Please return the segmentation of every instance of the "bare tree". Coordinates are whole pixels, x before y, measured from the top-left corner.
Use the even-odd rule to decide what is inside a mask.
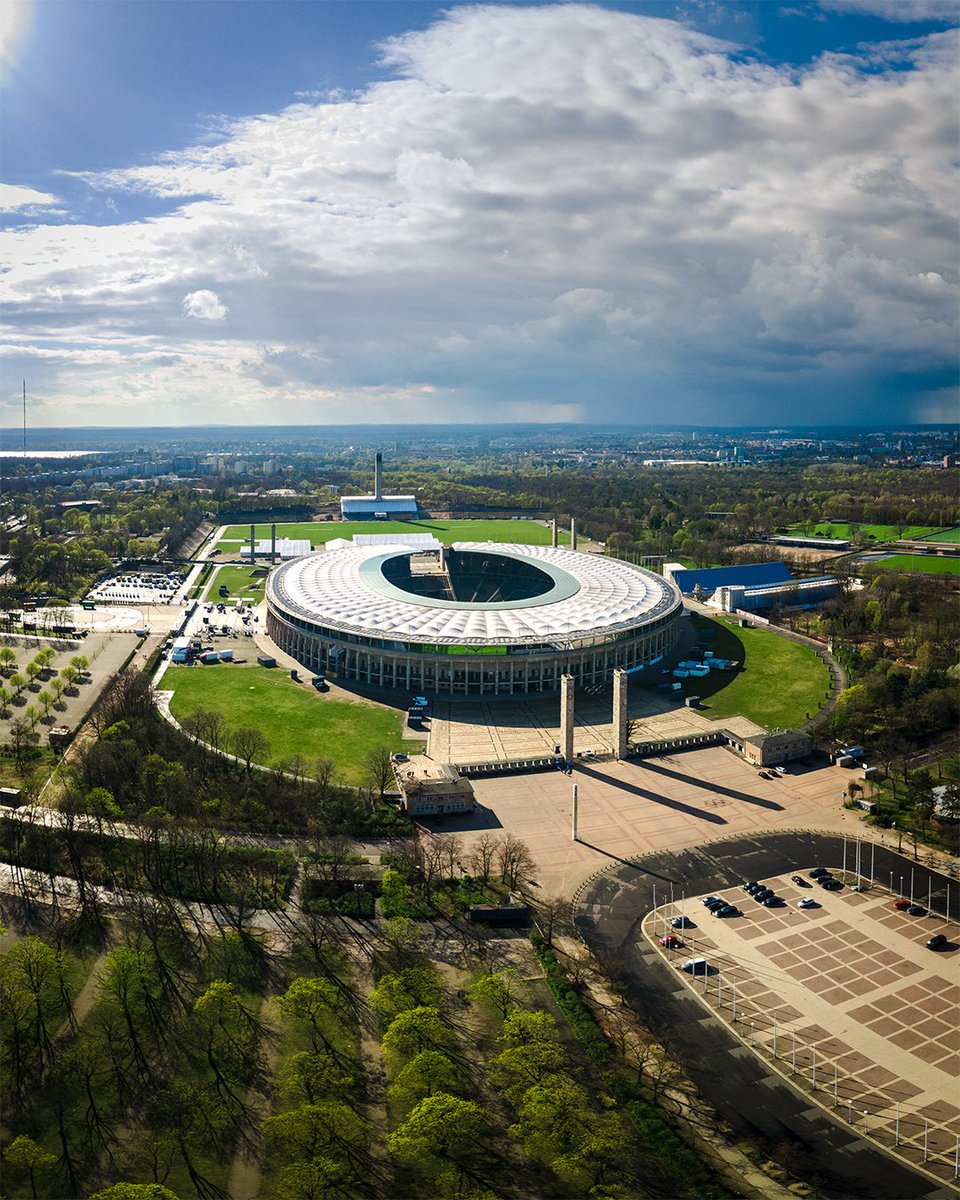
[[[470,871],[484,883],[488,883],[500,844],[500,839],[489,833],[483,833],[472,845],[469,861]]]
[[[370,751],[366,760],[367,777],[372,787],[377,788],[379,792],[379,798],[383,800],[386,790],[394,780],[394,775],[392,755],[390,749],[384,746],[378,746]]]
[[[512,835],[507,835],[500,843],[497,854],[499,868],[502,881],[512,890],[516,890],[533,873],[534,861],[526,844]]]
[[[254,758],[261,757],[266,753],[269,748],[268,740],[260,730],[251,728],[240,728],[235,731],[231,740],[232,750],[236,757],[243,761],[248,775],[251,771]]]

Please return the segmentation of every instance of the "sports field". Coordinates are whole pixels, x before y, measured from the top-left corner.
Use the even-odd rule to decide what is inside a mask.
[[[431,534],[439,541],[448,545],[458,541],[488,541],[537,545],[550,545],[551,534],[549,526],[530,520],[461,520],[431,521],[326,522],[277,524],[277,538],[309,539],[313,548],[337,538],[350,539],[356,534]],[[249,540],[249,525],[229,525],[216,545],[227,552],[236,551],[240,545]],[[256,525],[255,538],[262,539],[271,537],[270,524]],[[569,545],[569,532],[560,530],[559,541]]]
[[[892,571],[901,571],[910,573],[941,574],[960,576],[960,557],[944,557],[932,555],[890,555],[889,557],[877,559],[865,565],[870,569],[878,569]]]
[[[733,622],[696,615],[693,619],[703,646],[713,651],[716,657],[731,659],[742,663],[740,670],[712,672],[708,677],[684,680],[684,694],[701,696],[702,709],[712,718],[742,715],[771,730],[793,727],[816,715],[832,689],[832,674],[812,648],[780,636],[760,626],[742,628]]]
[[[887,524],[858,524],[856,530],[858,540],[881,542],[892,541],[902,537],[915,539],[926,537],[935,532],[935,526],[906,526],[900,527]],[[804,526],[797,525],[788,529],[788,536],[809,536],[846,539],[851,539],[851,524],[846,522],[830,522],[820,521],[811,532]]]
[[[926,535],[918,540],[948,543],[954,544],[960,542],[960,527],[954,527]]]
[[[269,767],[297,754],[309,761],[320,757],[332,759],[340,781],[361,786],[365,781],[365,758],[374,747],[387,746],[394,752],[420,753],[424,742],[403,740],[403,714],[374,704],[337,700],[315,691],[310,684],[296,684],[285,670],[264,668],[255,663],[188,667],[171,665],[162,677],[162,689],[175,691],[169,708],[179,722],[198,709],[222,713],[229,729],[258,728],[267,740],[268,748],[261,761]]]
[[[263,567],[254,568],[242,566],[222,566],[215,571],[210,581],[207,597],[214,599],[218,597],[220,586],[227,586],[227,598],[240,598],[250,596],[258,599],[262,597],[265,576],[255,574],[257,570],[262,571]]]

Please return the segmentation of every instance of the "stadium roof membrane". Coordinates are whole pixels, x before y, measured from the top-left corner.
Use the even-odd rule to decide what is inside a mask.
[[[648,623],[676,609],[682,603],[678,588],[659,576],[616,559],[558,548],[509,544],[461,542],[452,547],[456,551],[516,559],[545,573],[545,592],[527,599],[474,602],[418,596],[388,581],[380,567],[391,558],[424,552],[422,546],[390,544],[357,545],[315,553],[277,568],[270,576],[267,593],[282,609],[309,622],[370,637],[437,644],[469,645],[537,643],[610,634]]]

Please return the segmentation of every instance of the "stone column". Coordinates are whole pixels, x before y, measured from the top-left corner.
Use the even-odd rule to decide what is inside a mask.
[[[256,526],[253,524],[250,525],[250,558],[251,564],[255,563],[255,534]]]
[[[561,678],[560,744],[564,761],[569,764],[573,762],[574,754],[574,677],[569,674],[563,674]]]
[[[571,550],[577,550],[577,538],[576,519],[572,517],[571,522],[570,538],[571,536]]]
[[[616,669],[613,674],[613,747],[615,757],[619,760],[625,758],[627,753],[628,729],[628,676],[626,671],[622,669]]]
[[[554,549],[558,547],[558,522],[556,518],[553,518],[551,522],[551,545]]]
[[[276,533],[276,523],[271,524],[271,561],[274,565],[276,563],[277,549],[276,544],[277,540]]]

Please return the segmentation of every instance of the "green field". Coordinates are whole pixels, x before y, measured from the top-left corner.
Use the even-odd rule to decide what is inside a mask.
[[[832,673],[811,648],[780,636],[760,626],[741,628],[733,621],[695,616],[693,620],[703,645],[718,657],[742,662],[741,670],[727,672],[714,672],[703,678],[683,680],[685,695],[700,695],[703,709],[711,719],[742,715],[769,729],[794,727],[815,716],[832,687]],[[703,639],[703,630],[715,630],[714,639]]]
[[[312,548],[337,538],[351,539],[355,534],[397,533],[431,534],[441,542],[449,545],[456,541],[492,541],[539,545],[550,545],[550,527],[531,520],[451,520],[447,521],[412,521],[326,522],[277,524],[277,536],[295,539],[310,539]],[[229,525],[216,545],[229,552],[249,540],[249,526]],[[255,538],[270,538],[270,524],[256,526]],[[569,544],[569,533],[561,529],[559,539],[562,544]]]
[[[960,542],[960,527],[953,528],[939,531],[935,533],[929,534],[919,539],[924,541],[950,543],[953,544]]]
[[[227,586],[227,596],[238,598],[254,595],[258,600],[262,597],[265,575],[256,576],[255,571],[263,571],[263,566],[256,568],[240,566],[222,566],[214,572],[208,594],[208,599],[218,599],[220,585]]]
[[[896,540],[900,538],[918,538],[928,536],[936,530],[933,526],[906,526],[900,527],[887,524],[860,524],[857,528],[858,540],[882,542]],[[788,529],[788,536],[808,536],[850,539],[851,523],[841,522],[819,522],[812,533],[808,533],[805,527],[798,525]]]
[[[960,557],[942,557],[931,555],[892,555],[887,558],[877,560],[863,565],[869,569],[877,569],[891,571],[901,571],[911,573],[960,575]]]
[[[403,713],[366,703],[341,701],[316,692],[311,686],[294,682],[285,670],[264,668],[254,663],[188,667],[172,666],[164,673],[161,687],[174,690],[170,711],[180,722],[197,709],[222,712],[230,729],[256,728],[262,731],[270,747],[262,761],[269,766],[298,754],[308,760],[322,757],[332,759],[339,779],[356,786],[365,783],[364,761],[373,748],[387,745],[392,751],[421,752],[424,742],[403,740]]]

